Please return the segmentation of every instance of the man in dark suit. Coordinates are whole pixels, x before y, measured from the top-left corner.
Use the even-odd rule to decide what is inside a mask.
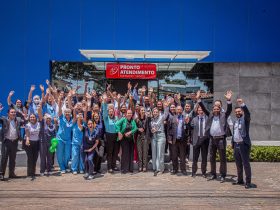
[[[178,173],[178,157],[180,157],[180,168],[183,175],[187,175],[186,168],[186,162],[185,158],[186,154],[186,149],[188,141],[186,140],[188,140],[187,136],[185,132],[185,119],[183,115],[183,110],[181,106],[177,106],[176,109],[176,113],[172,114],[170,114],[168,119],[167,126],[167,137],[168,143],[171,145],[172,153],[171,159],[172,157],[173,171],[170,173],[174,175]],[[170,108],[171,110],[174,105],[171,105]]]
[[[231,90],[226,92],[225,97],[227,100],[227,108],[226,112],[222,112],[221,107],[214,105],[211,114],[200,100],[200,91],[198,91],[197,98],[200,106],[204,112],[208,117],[205,128],[206,135],[210,135],[210,154],[211,172],[211,176],[209,180],[213,180],[217,178],[216,171],[216,155],[217,151],[219,152],[220,162],[220,166],[221,184],[225,181],[227,171],[226,154],[226,138],[228,123],[227,125],[227,120],[232,110],[232,105],[231,100],[232,94]]]
[[[206,179],[207,164],[207,160],[209,141],[209,137],[206,133],[205,131],[206,125],[208,118],[204,113],[201,107],[198,107],[197,111],[198,115],[192,119],[190,125],[193,130],[192,131],[192,136],[193,154],[192,174],[192,178],[196,176],[198,159],[201,151],[202,160],[201,165],[202,176]]]
[[[16,117],[16,110],[12,108],[11,108],[8,113],[8,117],[1,117],[0,120],[0,124],[2,124],[3,138],[1,153],[2,155],[1,159],[0,172],[0,179],[4,181],[4,177],[6,169],[8,158],[9,160],[9,178],[17,178],[14,171],[15,171],[15,166],[16,154],[18,145],[18,141],[20,138],[20,127],[23,123],[22,119],[18,117]]]
[[[237,104],[239,105],[235,108],[235,112],[236,120],[234,120],[233,127],[232,146],[234,149],[234,156],[236,164],[237,169],[238,181],[232,184],[242,185],[244,184],[243,175],[243,166],[244,168],[246,177],[246,181],[245,186],[246,189],[251,188],[251,175],[250,156],[251,142],[249,134],[250,120],[250,113],[247,107],[243,101],[243,99],[237,99]]]

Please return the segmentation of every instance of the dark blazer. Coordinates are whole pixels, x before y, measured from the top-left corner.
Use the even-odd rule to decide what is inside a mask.
[[[178,123],[177,118],[178,120],[178,115],[172,115],[170,112],[169,115],[167,123],[167,139],[168,141],[172,141],[172,144],[174,144],[176,143],[177,131]],[[186,138],[185,127],[184,116],[182,115],[183,120],[182,127],[182,140],[187,140]]]
[[[150,127],[151,127],[150,125],[151,119],[150,117],[146,117],[145,120],[141,121],[140,118],[138,118],[134,121],[136,121],[137,128],[144,128],[144,134],[147,141],[150,142],[152,137],[152,133]],[[137,131],[138,135],[139,135],[143,134],[139,132],[141,131]]]
[[[232,103],[227,103],[227,108],[226,112],[220,112],[219,119],[220,119],[220,123],[221,131],[225,133],[226,136],[227,132],[227,128],[228,126],[227,119],[231,113],[232,111]],[[213,120],[214,116],[213,113],[206,109],[206,108],[202,102],[200,100],[199,104],[202,109],[204,112],[208,117],[208,119],[205,126],[205,133],[210,136],[210,130]]]
[[[246,105],[241,107],[244,113],[244,114],[240,119],[241,128],[239,128],[240,133],[243,140],[245,144],[251,145],[251,140],[249,134],[250,122],[251,120],[250,113]],[[234,130],[233,128],[232,144],[233,146],[234,138]],[[236,119],[233,121],[233,125],[235,125],[235,124],[238,119]]]
[[[0,120],[0,124],[2,124],[2,140],[4,140],[5,136],[9,130],[10,124],[10,122],[8,118],[6,117],[1,117]],[[24,119],[23,121],[20,117],[16,117],[15,120],[17,133],[18,135],[18,140],[21,140],[21,136],[20,129],[21,125],[25,124],[24,123]]]
[[[199,130],[199,116],[195,116],[197,117],[193,118],[190,124],[191,128],[193,129],[192,132],[192,142],[193,146],[196,146],[198,142]],[[208,139],[208,135],[206,134],[206,130],[205,131],[203,141],[207,139]],[[205,117],[205,128],[206,128],[206,124],[208,120],[208,118],[205,114],[204,119]]]

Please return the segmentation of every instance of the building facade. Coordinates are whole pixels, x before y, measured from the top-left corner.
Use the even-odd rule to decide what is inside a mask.
[[[213,82],[214,98],[221,98],[225,90],[232,89],[235,93],[235,97],[241,95],[247,103],[252,113],[252,120],[251,133],[253,142],[257,144],[280,144],[279,127],[280,123],[279,110],[280,54],[280,41],[279,14],[280,2],[276,0],[265,1],[239,0],[219,1],[203,0],[146,0],[142,1],[132,0],[106,0],[102,1],[92,0],[15,0],[2,2],[0,17],[1,26],[0,41],[0,58],[1,62],[0,69],[1,74],[0,81],[1,89],[0,102],[6,107],[6,98],[10,90],[15,90],[15,98],[26,99],[31,84],[38,86],[51,76],[52,61],[61,62],[89,62],[87,58],[81,55],[80,49],[137,50],[148,50],[211,51],[210,55],[196,63],[213,63]]]

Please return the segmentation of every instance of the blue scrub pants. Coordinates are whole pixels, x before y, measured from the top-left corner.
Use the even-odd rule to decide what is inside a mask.
[[[70,161],[71,155],[71,141],[69,141],[59,140],[58,142],[56,154],[57,154],[57,160],[61,171],[66,171],[64,170],[68,169],[68,162]]]
[[[72,163],[71,168],[72,172],[76,172],[80,171],[78,172],[84,171],[84,164],[83,159],[84,159],[82,155],[81,148],[81,146],[79,145],[73,144],[72,147]]]

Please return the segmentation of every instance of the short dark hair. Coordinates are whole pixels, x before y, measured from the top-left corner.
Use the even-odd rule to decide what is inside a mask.
[[[241,106],[237,106],[236,105],[235,110],[238,109],[242,109],[242,107]]]

